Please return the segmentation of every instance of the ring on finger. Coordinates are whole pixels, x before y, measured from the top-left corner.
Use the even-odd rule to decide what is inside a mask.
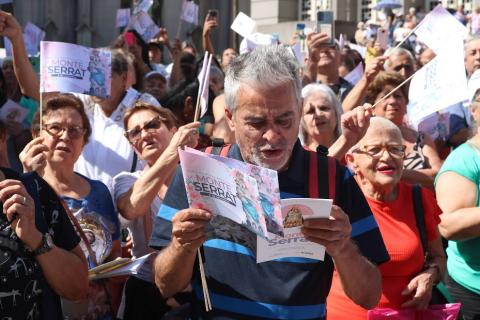
[[[21,204],[24,205],[26,204],[27,200],[28,199],[24,196],[22,196],[21,200]]]
[[[194,128],[192,130],[191,128],[191,133],[194,135],[198,134],[198,129]]]

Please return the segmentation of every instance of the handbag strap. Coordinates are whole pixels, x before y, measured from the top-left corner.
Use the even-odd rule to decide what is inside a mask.
[[[98,266],[98,263],[96,259],[96,255],[95,255],[89,242],[84,232],[77,219],[63,199],[61,199],[62,206],[63,206],[67,214],[74,225],[75,228],[80,236],[80,237],[84,243],[91,258],[95,266]]]
[[[417,226],[424,254],[425,260],[427,262],[428,254],[428,247],[425,222],[424,211],[422,200],[421,186],[417,184],[412,186],[413,200],[414,210],[416,221]]]

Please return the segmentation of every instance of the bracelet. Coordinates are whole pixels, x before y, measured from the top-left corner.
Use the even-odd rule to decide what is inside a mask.
[[[438,276],[436,278],[434,282],[434,285],[437,285],[440,281],[441,275],[441,271],[439,265],[436,263],[427,263],[429,264],[425,264],[423,269],[424,271],[430,269],[435,269],[437,273]]]

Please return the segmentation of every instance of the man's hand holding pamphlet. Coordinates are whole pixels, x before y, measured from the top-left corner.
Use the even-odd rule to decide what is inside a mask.
[[[207,239],[217,239],[234,240],[249,249],[256,258],[258,263],[280,258],[297,257],[323,260],[325,251],[323,246],[306,240],[301,231],[304,219],[325,218],[329,217],[333,201],[329,199],[311,199],[297,198],[280,200],[278,177],[276,171],[232,159],[205,153],[189,148],[184,150],[179,150],[181,165],[190,207],[208,210],[213,216],[207,229]]]

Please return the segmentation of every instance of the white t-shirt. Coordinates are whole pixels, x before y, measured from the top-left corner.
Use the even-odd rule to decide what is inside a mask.
[[[130,232],[133,244],[132,249],[133,257],[138,258],[153,251],[148,246],[149,239],[145,239],[144,218],[142,217],[132,220],[128,220],[120,216],[122,227],[127,228]],[[116,203],[120,197],[130,189],[143,172],[141,171],[137,171],[135,172],[123,172],[115,176],[113,180],[113,184],[114,202]],[[153,262],[153,258],[146,261],[135,276],[145,281],[153,282],[152,272]],[[157,195],[150,205],[149,219],[150,218],[153,226],[153,218],[157,213],[162,203],[162,201]]]
[[[92,133],[79,158],[75,164],[74,170],[79,173],[84,175],[89,178],[102,181],[109,189],[113,198],[112,185],[113,177],[119,173],[125,171],[131,171],[134,160],[134,152],[128,141],[124,136],[124,131],[123,118],[125,111],[133,107],[136,101],[142,101],[156,106],[160,106],[157,100],[149,94],[145,93],[142,94],[132,88],[128,89],[124,98],[112,114],[108,118],[103,112],[100,106],[90,96],[78,94],[76,96],[80,98],[84,104],[92,129]],[[138,160],[135,170],[143,168],[143,163]]]

